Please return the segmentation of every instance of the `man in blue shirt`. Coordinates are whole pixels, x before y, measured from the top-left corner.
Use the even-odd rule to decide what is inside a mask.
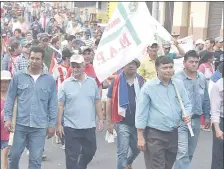
[[[95,132],[96,126],[96,112],[99,119],[98,128],[101,132],[103,129],[103,118],[101,102],[98,90],[98,87],[95,80],[84,73],[85,66],[83,56],[76,54],[71,57],[70,61],[72,69],[72,76],[67,79],[61,84],[58,95],[59,101],[58,103],[59,107],[59,112],[57,120],[57,135],[61,137],[64,135],[65,139],[65,144],[66,166],[67,169],[86,169],[95,154],[97,148],[96,145],[96,136]],[[62,119],[62,115],[64,118],[64,129],[61,123]]]
[[[8,94],[4,109],[4,114],[5,128],[10,132],[14,132],[14,143],[11,148],[8,156],[9,164],[9,169],[19,169],[19,161],[20,157],[23,152],[25,147],[28,146],[30,151],[29,162],[29,168],[36,169],[41,169],[42,156],[44,149],[46,134],[49,138],[54,136],[57,112],[57,100],[56,83],[53,77],[49,74],[42,71],[43,63],[44,52],[42,48],[38,47],[34,47],[30,49],[29,65],[26,70],[20,71],[16,73],[10,83]],[[14,102],[17,97],[17,104],[16,125],[13,129],[12,119],[15,114],[13,112]]]
[[[143,151],[144,151],[146,167],[148,169],[153,169],[157,168],[162,169],[171,169],[176,158],[178,147],[178,128],[183,119],[186,123],[190,123],[191,110],[191,106],[190,102],[188,98],[187,92],[183,85],[181,81],[172,77],[174,73],[174,64],[173,59],[166,56],[161,56],[156,59],[155,64],[156,69],[157,73],[157,77],[145,83],[145,84],[141,90],[139,98],[137,104],[137,109],[135,119],[135,124],[138,131],[138,148]],[[179,92],[181,98],[186,112],[188,114],[182,114],[180,103],[178,101],[177,95],[175,87]],[[145,129],[145,136],[143,136],[143,132]]]
[[[190,50],[185,54],[184,59],[184,71],[178,72],[175,76],[176,78],[182,81],[188,93],[188,96],[191,102],[192,108],[192,128],[194,133],[194,137],[191,137],[187,128],[186,124],[182,123],[178,129],[178,152],[175,164],[174,165],[174,169],[189,169],[192,158],[197,144],[200,131],[200,117],[204,112],[205,118],[205,127],[210,129],[210,101],[208,92],[208,88],[207,84],[206,79],[202,73],[197,71],[199,62],[199,57],[198,53],[194,50]]]

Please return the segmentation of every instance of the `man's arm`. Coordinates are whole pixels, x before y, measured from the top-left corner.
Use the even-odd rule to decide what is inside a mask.
[[[204,111],[205,118],[206,120],[210,120],[210,111],[211,109],[210,104],[210,100],[208,92],[208,87],[207,82],[208,81],[204,80],[205,84],[204,95],[204,99],[202,107],[203,113]]]
[[[56,124],[56,119],[58,112],[58,102],[57,95],[56,84],[55,80],[53,80],[51,88],[51,94],[49,100],[49,122],[48,127],[50,127],[54,128]]]
[[[112,121],[112,99],[111,98],[107,98],[106,105],[106,119],[108,122],[109,123],[113,122]]]
[[[17,94],[18,79],[16,78],[18,78],[17,75],[14,75],[10,83],[8,90],[7,97],[4,107],[4,121],[11,121],[12,119],[12,115],[14,104]]]
[[[96,111],[99,121],[103,121],[103,119],[102,106],[101,101],[99,91],[96,81],[94,79],[95,87],[95,103]]]
[[[136,110],[135,121],[135,125],[137,129],[144,129],[146,128],[149,115],[150,104],[151,100],[149,96],[147,95],[146,90],[145,92],[147,86],[146,85],[141,89],[137,103]]]

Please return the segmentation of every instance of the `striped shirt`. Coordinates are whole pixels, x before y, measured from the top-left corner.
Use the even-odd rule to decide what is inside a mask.
[[[59,92],[59,88],[62,83],[67,77],[68,72],[69,68],[70,67],[67,67],[62,64],[59,64],[55,66],[53,70],[53,74],[52,74],[55,80],[56,80],[57,88],[58,86],[58,90]]]
[[[220,116],[222,118],[224,118],[224,110],[223,112],[224,98],[223,100],[224,89],[223,84],[224,78],[222,78],[218,80],[213,86],[211,90],[210,96],[211,110],[211,121],[213,122],[217,122],[217,124],[220,120]]]

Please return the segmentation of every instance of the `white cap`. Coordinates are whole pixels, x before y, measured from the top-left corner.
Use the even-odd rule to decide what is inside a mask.
[[[79,63],[83,63],[84,61],[84,60],[83,56],[78,54],[76,54],[72,55],[72,57],[70,59],[71,64],[72,62]]]
[[[153,46],[154,44],[159,45],[157,41],[154,40],[149,43],[149,47]]]
[[[11,80],[12,78],[11,73],[9,71],[3,70],[1,72],[1,80]]]
[[[205,40],[204,42],[202,39],[198,39],[195,43],[195,45],[201,44],[205,44]]]

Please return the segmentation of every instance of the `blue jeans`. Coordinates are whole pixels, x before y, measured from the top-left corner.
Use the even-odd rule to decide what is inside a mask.
[[[193,155],[197,145],[198,139],[200,132],[200,117],[196,117],[198,118],[193,118],[191,122],[192,128],[194,133],[194,137],[191,137],[188,129],[187,125],[183,124],[185,123],[183,121],[178,129],[178,151],[175,163],[174,164],[173,169],[189,169],[190,167],[191,161],[193,157]]]
[[[29,127],[20,125],[17,124],[15,130],[13,144],[9,151],[8,157],[9,165],[9,169],[19,169],[19,163],[20,157],[24,150],[27,145],[28,145],[30,154],[29,155],[29,169],[41,169],[42,156],[44,149],[46,134],[46,129],[34,128]]]
[[[115,127],[117,134],[117,169],[125,169],[127,165],[131,165],[136,158],[139,154],[140,152],[137,147],[137,128],[136,130],[135,126],[131,126],[121,123],[116,123]]]

